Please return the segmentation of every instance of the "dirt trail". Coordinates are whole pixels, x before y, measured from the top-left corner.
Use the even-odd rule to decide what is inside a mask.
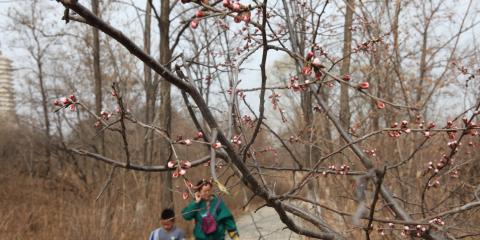
[[[296,234],[290,230],[282,223],[278,215],[273,208],[264,207],[256,212],[248,213],[244,215],[237,220],[237,226],[239,230],[240,234],[242,240],[250,240],[263,239],[268,240],[272,239],[279,240],[290,240],[303,239],[302,237]]]

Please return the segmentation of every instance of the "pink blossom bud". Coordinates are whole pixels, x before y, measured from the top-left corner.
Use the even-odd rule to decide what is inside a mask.
[[[70,95],[69,98],[72,102],[75,102],[76,101],[76,97],[74,95]]]
[[[381,102],[382,101],[377,101],[376,104],[377,108],[380,109],[384,109],[385,107],[385,103]]]
[[[189,161],[182,161],[182,168],[187,169],[191,167],[191,162]]]
[[[351,78],[349,74],[345,74],[342,79],[342,80],[346,81],[350,81]]]
[[[230,5],[230,1],[228,0],[223,0],[223,6],[225,7],[229,7]]]
[[[369,87],[369,83],[367,82],[362,82],[358,84],[357,87],[359,89],[368,89]]]
[[[203,136],[203,132],[199,131],[199,133],[198,131],[196,137],[199,138],[203,138],[204,134]]]
[[[178,169],[176,170],[172,173],[172,177],[174,178],[178,178],[179,174]]]
[[[189,198],[189,196],[188,192],[183,192],[182,195],[183,200],[185,200]]]
[[[191,28],[196,29],[198,27],[199,21],[198,19],[193,19],[195,20],[192,20],[190,24]]]
[[[192,141],[190,139],[186,139],[182,141],[181,142],[181,143],[188,146],[192,144]]]
[[[312,73],[312,69],[311,66],[307,65],[303,67],[302,72],[303,74],[308,76],[309,75]]]
[[[236,15],[234,18],[234,22],[236,23],[240,23],[242,20],[242,18],[240,14]]]
[[[179,175],[183,175],[182,176],[186,174],[186,170],[182,168],[179,170]]]
[[[167,165],[168,168],[173,168],[175,165],[176,163],[177,162],[172,160],[168,162]]]
[[[237,12],[241,10],[241,6],[238,2],[234,2],[231,6],[233,11],[237,11]]]
[[[204,12],[201,10],[200,10],[196,12],[196,17],[201,18],[205,16],[206,15],[205,12]]]
[[[314,55],[314,52],[310,51],[309,51],[306,56],[306,60],[308,61],[312,59]]]
[[[75,111],[75,105],[73,104],[72,103],[69,107],[70,111]]]
[[[219,142],[215,142],[217,143],[214,143],[212,147],[215,149],[218,149],[222,147],[222,144]]]
[[[312,65],[319,68],[323,68],[324,67],[321,63],[321,60],[318,58],[314,58],[312,62]]]
[[[63,104],[57,99],[56,98],[53,102],[53,105],[57,106],[61,106]]]
[[[69,105],[71,103],[70,99],[69,99],[65,97],[64,96],[61,100],[61,101],[63,104],[64,105]]]

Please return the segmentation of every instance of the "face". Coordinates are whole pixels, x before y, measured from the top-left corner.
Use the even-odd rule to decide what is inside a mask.
[[[172,219],[168,220],[162,220],[160,221],[162,226],[165,231],[169,231],[173,229],[174,225],[174,220]]]
[[[200,190],[200,197],[204,200],[209,200],[209,199],[211,195],[211,190],[212,186],[208,184],[207,184],[203,186],[202,187]]]

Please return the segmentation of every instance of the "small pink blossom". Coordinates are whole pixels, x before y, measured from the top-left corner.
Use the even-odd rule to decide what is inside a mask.
[[[53,102],[53,105],[57,106],[61,106],[63,104],[57,99],[56,98]]]
[[[306,56],[306,60],[308,61],[312,59],[314,55],[315,54],[311,51],[309,51]]]
[[[205,12],[204,12],[201,10],[200,10],[196,12],[196,17],[201,18],[205,16],[206,15]]]
[[[215,149],[218,149],[222,147],[222,144],[219,142],[215,142],[217,143],[214,143],[212,147]]]
[[[171,161],[168,162],[167,165],[168,168],[172,168],[176,165],[176,161],[171,160]]]
[[[357,88],[360,89],[368,89],[369,87],[369,83],[367,82],[362,82],[358,84]]]
[[[186,161],[182,161],[182,168],[187,169],[191,167],[191,163],[192,162],[188,161],[184,160]]]
[[[377,108],[380,109],[384,109],[385,107],[385,103],[381,101],[377,101],[376,104]]]
[[[195,19],[191,21],[190,26],[191,28],[196,29],[198,27],[199,21],[198,19]]]

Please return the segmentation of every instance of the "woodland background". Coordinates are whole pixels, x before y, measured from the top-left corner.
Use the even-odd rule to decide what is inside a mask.
[[[225,200],[237,217],[267,205],[278,211],[297,211],[282,202],[302,207],[293,224],[280,217],[292,230],[311,237],[316,235],[299,229],[318,230],[348,239],[400,239],[417,234],[426,239],[480,239],[479,189],[480,179],[478,122],[480,61],[479,20],[480,2],[474,0],[388,1],[335,0],[329,1],[241,1],[241,10],[236,11],[232,5],[222,6],[223,1],[94,0],[79,2],[123,33],[160,64],[188,80],[201,96],[231,144],[221,143],[227,153],[217,150],[217,178],[228,190]],[[65,11],[64,1],[31,0],[27,1],[1,1],[1,51],[13,61],[16,104],[16,116],[4,116],[0,129],[0,239],[146,239],[151,230],[157,227],[161,208],[174,205],[178,213],[189,202],[182,197],[189,194],[188,183],[213,176],[208,161],[213,148],[207,139],[198,138],[198,131],[209,136],[215,135],[205,116],[205,110],[194,104],[193,98],[132,54],[115,39],[84,23],[86,16]],[[414,220],[403,220],[390,209],[391,203],[378,193],[377,184],[389,187],[395,200]],[[160,171],[151,166],[166,166],[168,162],[194,161],[203,158],[199,165],[186,169],[186,175],[171,178],[180,168]],[[265,189],[256,193],[251,182],[239,173],[241,163]],[[415,228],[418,224],[440,234],[433,237]],[[192,225],[180,219],[179,225],[191,232]],[[426,221],[439,214],[444,224]],[[76,96],[66,105],[54,101]],[[345,139],[339,129],[345,130],[354,142]],[[363,157],[369,158],[371,167],[362,166]],[[244,163],[231,161],[234,152]],[[373,211],[378,220],[364,215]],[[364,156],[351,148],[358,145]],[[321,67],[315,64],[313,59],[321,59]],[[146,167],[132,170],[133,165]],[[192,112],[199,122],[192,121]],[[307,52],[315,53],[310,60]],[[268,58],[264,50],[269,45]]]

